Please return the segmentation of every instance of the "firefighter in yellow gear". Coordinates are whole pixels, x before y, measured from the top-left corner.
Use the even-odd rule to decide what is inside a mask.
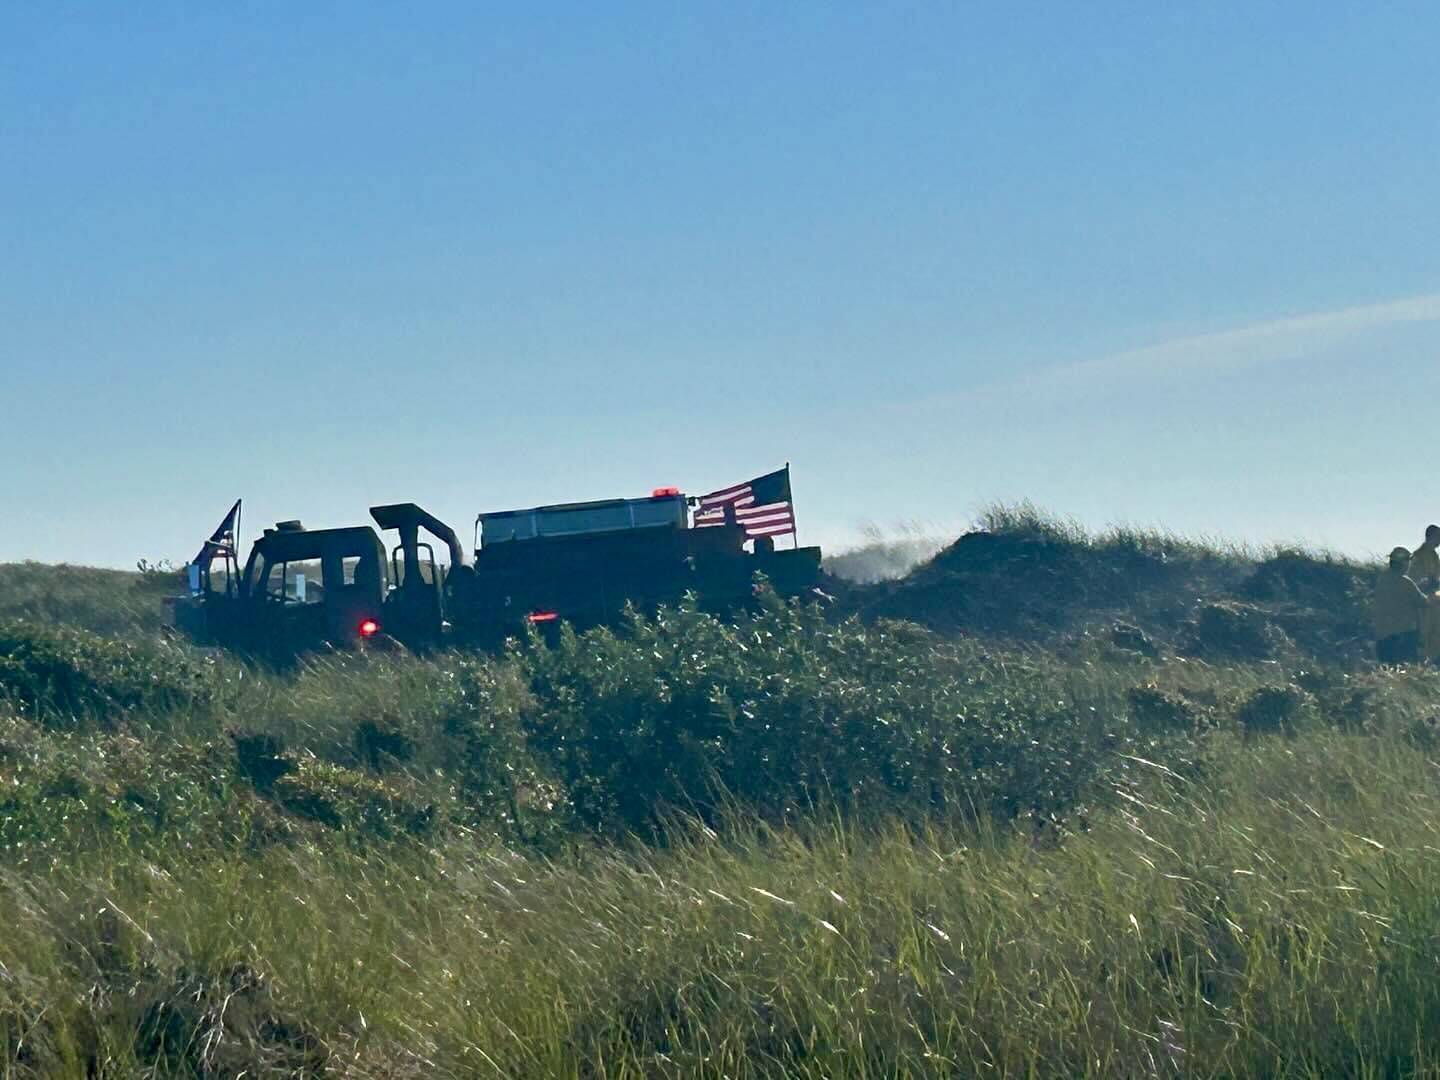
[[[1372,603],[1372,614],[1377,641],[1376,652],[1378,662],[1391,665],[1417,662],[1421,657],[1421,632],[1428,614],[1440,603],[1433,595],[1427,596],[1407,574],[1411,557],[1410,550],[1398,546],[1390,554],[1387,568],[1378,579]]]
[[[1428,597],[1440,589],[1440,542],[1440,525],[1432,525],[1427,527],[1423,544],[1411,553],[1408,575]],[[1431,605],[1426,611],[1422,619],[1420,638],[1421,655],[1428,660],[1440,659],[1440,606]]]

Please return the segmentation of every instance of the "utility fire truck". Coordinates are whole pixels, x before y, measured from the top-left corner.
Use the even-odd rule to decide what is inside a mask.
[[[188,567],[189,595],[174,600],[175,626],[198,642],[276,658],[373,639],[393,639],[415,649],[448,643],[489,646],[524,631],[527,623],[547,630],[567,621],[578,629],[615,622],[629,603],[644,611],[692,594],[703,609],[726,613],[752,604],[757,573],[781,596],[800,596],[819,586],[821,554],[819,547],[776,548],[775,537],[795,533],[787,469],[697,500],[674,488],[657,489],[648,497],[559,504],[480,514],[476,520],[473,557],[468,557],[453,529],[411,502],[371,507],[374,524],[313,530],[296,521],[282,521],[256,539],[242,568],[238,559],[239,501]],[[394,534],[388,548],[380,532]]]

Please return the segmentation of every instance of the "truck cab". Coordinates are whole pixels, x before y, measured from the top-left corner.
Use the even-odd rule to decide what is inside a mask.
[[[370,526],[307,530],[297,521],[286,521],[268,529],[254,542],[242,572],[228,556],[192,575],[190,595],[176,604],[176,625],[203,643],[226,645],[259,654],[289,655],[329,645],[349,644],[378,632],[389,587],[384,546]]]
[[[285,521],[267,529],[253,544],[243,570],[237,567],[232,545],[218,546],[215,554],[191,564],[190,594],[175,601],[176,627],[200,643],[227,646],[250,654],[280,659],[327,647],[344,647],[384,635],[414,646],[438,642],[445,633],[444,566],[436,561],[433,544],[420,538],[422,529],[448,548],[453,565],[464,563],[463,551],[452,530],[417,506],[408,503],[373,507],[372,514],[382,529],[399,532],[399,541],[390,552],[371,525],[309,530],[298,521]]]

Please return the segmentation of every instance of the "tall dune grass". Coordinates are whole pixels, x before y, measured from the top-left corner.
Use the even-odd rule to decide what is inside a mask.
[[[1079,634],[1061,650],[983,637],[948,638],[906,623],[825,618],[818,610],[776,605],[735,624],[684,610],[498,655],[323,655],[281,673],[149,641],[156,580],[0,567],[2,615],[0,678],[0,1077],[322,1075],[381,1077],[1409,1076],[1440,1073],[1440,673],[1370,667],[1295,651],[1263,659],[1138,652],[1106,635]],[[1122,548],[1219,565],[1239,552],[1134,529],[1090,536],[1024,508],[996,512],[991,528],[1047,535],[1098,557]],[[109,639],[45,622],[87,623]]]
[[[0,1032],[9,1032],[8,1058],[57,1075],[98,1065],[111,1076],[149,1069],[184,1076],[202,1068],[319,1068],[357,1076],[891,1076],[1406,1075],[1440,1066],[1436,926],[1440,924],[1440,826],[1431,761],[1400,742],[1334,734],[1222,748],[1211,774],[1193,781],[1140,762],[1124,793],[1127,808],[1042,842],[1011,831],[853,827],[821,820],[779,830],[740,820],[719,836],[696,824],[664,849],[591,849],[556,862],[465,842],[358,852],[321,844],[248,855],[177,846],[161,864],[113,851],[2,887],[12,929],[0,943]]]

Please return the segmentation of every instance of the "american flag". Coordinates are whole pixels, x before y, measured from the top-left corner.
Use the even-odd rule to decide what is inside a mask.
[[[782,469],[746,482],[701,496],[694,517],[694,526],[698,528],[724,525],[726,521],[726,506],[733,507],[736,520],[750,537],[795,535],[796,528],[788,465]]]
[[[242,501],[237,499],[233,506],[191,563],[207,570],[214,558],[218,556],[228,557],[235,554],[235,534]]]

